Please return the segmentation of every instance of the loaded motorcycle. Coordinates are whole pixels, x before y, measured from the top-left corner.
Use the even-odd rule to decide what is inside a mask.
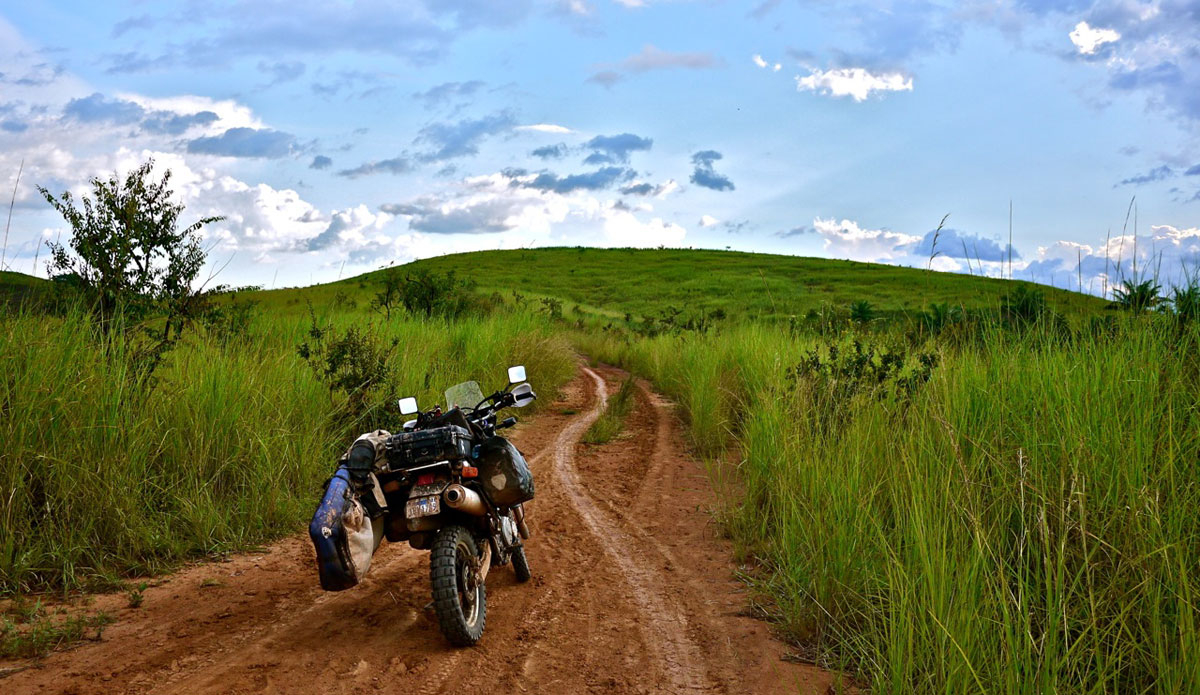
[[[310,525],[322,588],[336,592],[356,585],[368,571],[371,558],[385,536],[391,542],[407,541],[413,548],[431,550],[430,567],[434,608],[442,632],[452,644],[465,647],[476,643],[483,634],[486,615],[486,578],[490,568],[512,563],[518,582],[527,581],[531,575],[523,544],[529,536],[522,505],[533,497],[534,487],[529,467],[516,447],[495,432],[516,424],[515,416],[497,422],[497,415],[503,408],[528,406],[536,397],[521,365],[508,369],[508,386],[485,397],[474,380],[447,389],[445,412],[438,406],[422,412],[414,397],[399,400],[401,414],[417,416],[404,424],[402,432],[392,434],[382,429],[360,436],[341,459]]]

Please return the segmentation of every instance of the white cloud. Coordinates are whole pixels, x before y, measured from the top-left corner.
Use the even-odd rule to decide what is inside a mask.
[[[864,261],[887,261],[906,256],[915,245],[920,241],[921,237],[901,233],[886,229],[863,229],[857,222],[846,219],[841,220],[816,218],[813,222],[814,232],[824,239],[824,250],[830,257]]]
[[[621,5],[627,8],[638,8],[645,7],[647,4],[646,0],[615,0],[616,3]]]
[[[1122,37],[1115,29],[1093,28],[1085,21],[1080,21],[1069,34],[1069,38],[1082,55],[1093,55],[1099,47],[1104,44],[1118,41]]]
[[[812,91],[837,97],[850,96],[857,102],[865,101],[874,91],[913,91],[913,79],[897,72],[874,74],[862,67],[833,69],[826,71],[813,68],[808,76],[795,78],[798,91]]]
[[[514,130],[521,131],[535,132],[555,134],[567,134],[575,132],[567,127],[555,124],[534,124],[530,125],[515,126]]]
[[[711,227],[716,225],[720,222],[716,218],[706,214],[701,216],[698,222],[699,226],[703,228]]]
[[[774,72],[778,72],[783,66],[779,63],[770,64],[761,55],[755,54],[752,59],[756,66],[764,69],[769,68]]]
[[[641,222],[631,212],[617,209],[610,209],[602,215],[605,238],[611,245],[638,247],[671,246],[680,244],[686,236],[686,230],[677,224],[665,222],[659,218],[654,218],[647,222]]]

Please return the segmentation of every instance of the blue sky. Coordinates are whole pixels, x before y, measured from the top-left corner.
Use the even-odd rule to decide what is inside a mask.
[[[1158,268],[1168,283],[1200,258],[1200,3],[1179,1],[753,2],[642,0],[353,2],[298,0],[247,2],[10,3],[0,11],[0,187],[9,196],[23,161],[4,264],[45,275],[45,242],[65,237],[64,228],[33,187],[86,192],[88,177],[126,170],[150,157],[169,170],[188,215],[226,215],[205,233],[220,283],[284,286],[326,281],[417,258],[457,251],[547,245],[692,246],[857,259],[996,275],[1006,273],[1010,199],[1013,207],[1013,275],[1099,292],[1105,268],[1132,272],[1135,195],[1138,269]],[[933,231],[949,213],[935,247]]]

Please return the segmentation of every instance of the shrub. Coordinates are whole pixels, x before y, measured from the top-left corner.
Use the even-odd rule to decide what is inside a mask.
[[[319,380],[333,393],[342,393],[346,398],[346,414],[355,419],[362,417],[368,411],[369,395],[374,387],[389,383],[391,374],[388,359],[399,343],[396,339],[386,342],[368,328],[353,326],[343,330],[320,326],[314,316],[309,332],[309,339],[297,345],[297,353],[310,367]]]
[[[865,324],[869,323],[877,318],[877,312],[868,300],[857,300],[850,305],[850,319],[854,322],[861,324]]]
[[[1161,286],[1151,278],[1140,282],[1132,280],[1123,280],[1120,286],[1114,289],[1114,305],[1138,315],[1156,308],[1163,303],[1164,299],[1160,296]]]

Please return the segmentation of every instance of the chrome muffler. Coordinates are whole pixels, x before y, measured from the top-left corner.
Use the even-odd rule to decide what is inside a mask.
[[[447,507],[476,516],[481,516],[488,512],[482,498],[478,493],[459,484],[450,484],[443,493],[443,499]]]

